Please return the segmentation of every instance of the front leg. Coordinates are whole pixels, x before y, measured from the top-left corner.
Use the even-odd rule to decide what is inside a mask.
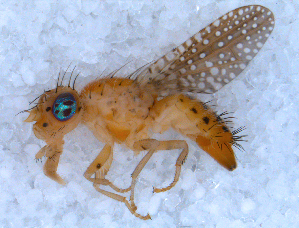
[[[48,177],[60,184],[64,185],[67,183],[57,174],[57,170],[61,154],[62,154],[63,141],[58,144],[54,145],[47,145],[40,149],[40,151],[36,154],[35,158],[39,160],[42,156],[46,156],[48,158],[47,159],[43,167],[44,174]]]

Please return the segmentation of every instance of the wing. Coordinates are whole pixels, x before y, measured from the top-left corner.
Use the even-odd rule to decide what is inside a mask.
[[[221,17],[193,36],[181,45],[176,48],[150,65],[140,70],[133,73],[138,83],[144,86],[151,86],[160,95],[164,96],[178,92],[209,93],[214,93],[227,84],[240,74],[260,50],[273,30],[275,23],[273,13],[268,9],[264,7],[256,5],[241,7],[229,12]]]

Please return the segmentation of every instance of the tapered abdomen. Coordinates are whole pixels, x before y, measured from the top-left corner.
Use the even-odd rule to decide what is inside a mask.
[[[201,102],[190,98],[184,95],[181,94],[169,96],[157,102],[154,107],[151,113],[155,121],[154,131],[162,133],[170,127],[171,127],[180,133],[190,138],[198,144],[198,146],[209,154],[220,164],[229,170],[232,170],[236,168],[236,162],[232,146],[234,142],[233,136],[231,132],[222,120],[207,106]]]

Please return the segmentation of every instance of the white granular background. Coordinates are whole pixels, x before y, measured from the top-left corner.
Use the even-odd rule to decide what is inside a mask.
[[[111,1],[90,1],[12,0],[1,1],[0,8],[0,194],[0,227],[194,227],[249,227],[299,227],[299,145],[299,129],[298,125],[299,105],[299,41],[298,1],[285,0],[241,0],[237,1],[207,0],[172,1],[168,0],[150,1],[117,0]],[[35,163],[34,156],[44,144],[33,135],[31,123],[22,123],[28,114],[15,115],[22,110],[30,108],[28,103],[45,91],[54,88],[59,72],[65,72],[68,66],[72,69],[76,66],[75,74],[80,72],[76,88],[80,90],[86,84],[101,75],[105,75],[130,62],[118,75],[124,76],[146,63],[158,58],[228,11],[248,4],[258,4],[268,7],[275,15],[276,25],[265,46],[239,77],[211,97],[198,96],[200,100],[211,100],[218,112],[229,111],[234,118],[234,128],[246,125],[247,142],[242,142],[245,151],[235,150],[239,168],[232,172],[225,170],[193,142],[188,140],[190,152],[187,160],[182,169],[180,180],[174,188],[165,193],[153,194],[152,187],[167,186],[173,179],[175,162],[179,151],[163,151],[154,155],[139,177],[135,196],[139,214],[145,215],[149,212],[153,219],[146,222],[133,216],[123,204],[99,194],[83,176],[86,169],[100,151],[104,144],[96,140],[86,127],[80,126],[65,137],[66,144],[57,172],[69,183],[63,187],[43,175],[42,162]],[[144,154],[134,157],[133,152],[117,144],[114,149],[114,160],[107,177],[120,187],[127,187],[131,179],[130,175]],[[184,139],[172,130],[162,135],[154,135],[159,139]]]

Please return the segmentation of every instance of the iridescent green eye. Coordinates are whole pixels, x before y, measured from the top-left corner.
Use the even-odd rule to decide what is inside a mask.
[[[75,114],[77,105],[76,101],[73,95],[69,93],[62,93],[64,94],[60,94],[53,103],[52,112],[56,119],[60,121],[65,121],[69,119]]]

